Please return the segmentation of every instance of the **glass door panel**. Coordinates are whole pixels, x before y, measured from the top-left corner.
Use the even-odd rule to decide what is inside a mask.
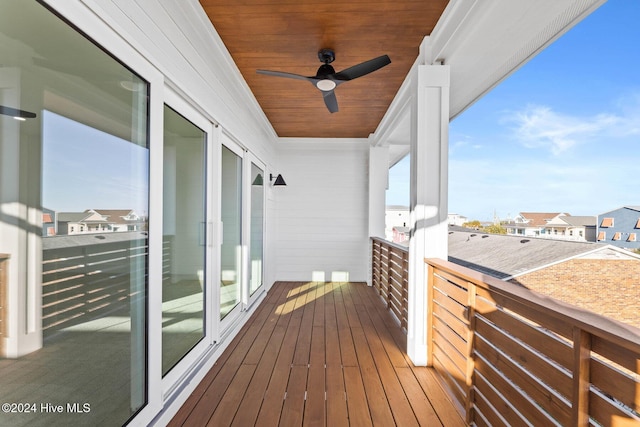
[[[0,401],[22,405],[26,411],[0,413],[0,426],[30,425],[53,426],[90,425],[123,425],[147,404],[148,273],[149,151],[148,137],[149,83],[38,2],[0,0],[0,180],[0,253],[8,255],[3,262],[0,286],[4,286],[6,309],[0,313]],[[63,408],[59,411],[43,411],[43,406]]]
[[[221,276],[220,281],[220,318],[224,319],[239,303],[241,299],[242,267],[242,158],[233,151],[222,145],[221,168],[222,181],[221,190],[221,215],[223,232],[220,259]]]
[[[259,167],[255,163],[251,162],[250,180],[251,184],[250,207],[250,226],[249,287],[249,297],[253,296],[263,283],[263,247],[264,225],[264,202],[265,198],[264,175],[264,170]]]
[[[205,296],[206,226],[206,133],[184,117],[165,105],[164,115],[163,241],[162,364],[163,377],[205,336],[204,300]]]

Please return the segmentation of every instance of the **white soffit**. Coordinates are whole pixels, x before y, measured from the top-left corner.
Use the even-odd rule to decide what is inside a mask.
[[[442,18],[442,27],[436,26],[428,42],[430,52],[426,52],[426,63],[435,63],[442,60],[451,67],[450,108],[450,119],[454,118],[535,55],[571,28],[607,0],[488,0],[454,0],[449,5]]]

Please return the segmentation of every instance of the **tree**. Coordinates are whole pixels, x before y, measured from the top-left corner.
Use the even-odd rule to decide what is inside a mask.
[[[479,220],[475,220],[467,222],[466,222],[462,224],[462,227],[477,229],[481,228],[481,224]]]
[[[488,233],[497,234],[507,234],[507,229],[498,224],[493,224],[491,225],[483,228],[483,231]]]

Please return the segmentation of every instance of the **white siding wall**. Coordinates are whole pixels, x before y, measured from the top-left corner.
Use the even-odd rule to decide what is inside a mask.
[[[197,0],[173,1],[125,0],[71,0],[64,2],[54,2],[56,9],[98,42],[102,44],[135,71],[140,72],[131,62],[109,46],[114,33],[97,32],[91,24],[75,17],[84,4],[109,25],[154,68],[161,72],[167,85],[183,96],[210,120],[218,124],[236,141],[267,165],[267,171],[276,165],[275,144],[277,136],[242,77],[231,57]],[[265,243],[265,282],[269,287],[276,278],[272,267],[276,255],[268,238]],[[273,228],[274,200],[269,196],[266,203],[267,221],[266,236],[274,236]]]
[[[281,173],[287,183],[287,187],[273,187],[272,192],[277,200],[277,255],[276,272],[278,280],[324,281],[337,280],[366,281],[368,270],[368,160],[369,146],[366,140],[340,140],[327,143],[288,139],[279,144],[279,168],[274,174]]]

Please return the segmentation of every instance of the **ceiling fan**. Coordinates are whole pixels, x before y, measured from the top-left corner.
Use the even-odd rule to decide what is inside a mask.
[[[335,59],[335,54],[333,50],[329,49],[323,49],[318,52],[318,58],[323,64],[318,69],[315,76],[305,76],[283,72],[257,69],[257,73],[261,74],[309,81],[317,88],[321,91],[326,105],[329,111],[333,113],[338,111],[338,105],[334,90],[339,85],[343,83],[365,75],[377,70],[391,63],[390,59],[386,54],[348,68],[339,72],[335,72],[334,68],[330,65]]]

